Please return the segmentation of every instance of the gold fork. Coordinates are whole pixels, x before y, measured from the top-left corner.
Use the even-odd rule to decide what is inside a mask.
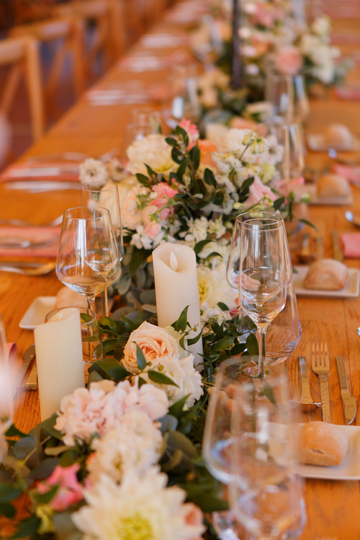
[[[329,396],[329,392],[327,378],[327,374],[329,373],[330,365],[329,357],[326,342],[325,345],[321,342],[320,347],[318,343],[315,350],[315,344],[313,344],[312,349],[312,368],[313,372],[319,376],[321,396],[322,406],[322,411],[323,421],[331,423],[330,403]]]

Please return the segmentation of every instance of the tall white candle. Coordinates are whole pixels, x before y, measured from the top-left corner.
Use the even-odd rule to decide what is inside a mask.
[[[158,323],[160,327],[165,327],[175,322],[179,317],[185,307],[189,305],[188,314],[188,320],[192,327],[196,326],[196,331],[192,331],[188,336],[191,338],[195,337],[201,329],[196,257],[194,250],[184,245],[168,243],[164,243],[156,248],[153,253],[154,274]],[[199,354],[203,352],[202,338],[197,343],[187,348],[195,355],[195,365],[203,361]]]
[[[61,399],[66,395],[71,394],[76,388],[85,386],[80,316],[79,310],[72,308],[62,310],[47,323],[39,326],[34,330],[38,378],[41,415],[42,420],[46,419],[59,410]]]

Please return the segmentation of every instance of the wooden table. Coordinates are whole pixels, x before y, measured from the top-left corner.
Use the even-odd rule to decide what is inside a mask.
[[[350,390],[360,400],[360,339],[356,332],[360,322],[360,297],[351,300],[308,298],[299,298],[298,303],[302,328],[302,339],[295,352],[281,369],[287,369],[294,397],[299,394],[299,373],[297,359],[298,355],[305,355],[310,366],[310,347],[313,342],[327,342],[330,353],[331,363],[329,382],[332,420],[334,424],[344,424],[339,384],[334,357],[339,354],[344,355]],[[121,105],[94,107],[82,98],[58,123],[45,137],[27,152],[26,156],[53,152],[72,151],[84,152],[95,157],[114,147],[121,148],[125,126],[130,120],[131,106]],[[305,490],[308,520],[302,540],[313,540],[319,537],[334,537],[340,540],[354,540],[360,538],[360,484],[355,481],[344,482],[307,480]],[[21,355],[34,340],[33,332],[19,329],[19,322],[31,302],[38,296],[55,295],[62,285],[53,273],[45,277],[33,278],[7,273],[0,273],[0,312],[3,316],[8,340],[17,342]],[[71,191],[31,195],[26,192],[13,192],[0,185],[0,217],[28,219],[39,224],[54,219],[66,209],[80,204],[80,193]],[[331,97],[324,101],[312,101],[308,124],[310,128],[322,127],[327,123],[336,121],[345,123],[356,133],[360,134],[360,102],[342,102]],[[330,232],[334,227],[341,232],[354,230],[344,217],[346,207],[325,207],[309,206],[307,216],[310,221],[323,224],[326,231],[325,254],[331,256]],[[15,422],[20,429],[27,431],[40,420],[37,393],[23,390],[17,396]],[[137,74],[113,67],[96,86],[101,87],[111,82],[139,79],[149,84],[163,79],[169,74],[165,72],[148,72]],[[326,155],[308,153],[307,160],[311,166],[322,167],[328,160]],[[319,379],[309,370],[311,387],[314,399],[320,401]],[[360,214],[360,189],[353,187],[354,203],[351,209]],[[159,23],[152,31],[167,33],[177,26]],[[306,415],[304,421],[321,420],[321,411]],[[349,260],[345,263],[350,267],[360,268],[360,260]],[[360,406],[354,424],[360,425]]]

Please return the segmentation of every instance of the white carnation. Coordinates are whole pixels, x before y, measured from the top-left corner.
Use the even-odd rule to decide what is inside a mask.
[[[87,540],[153,539],[158,540],[192,540],[202,534],[206,528],[202,525],[191,525],[186,522],[189,505],[183,504],[187,493],[177,486],[167,488],[168,477],[159,471],[158,467],[151,467],[142,477],[132,468],[125,471],[122,483],[118,485],[108,475],[102,475],[93,490],[85,490],[84,495],[87,504],[71,516],[77,528],[86,534]]]
[[[210,268],[200,265],[197,269],[199,293],[200,309],[204,312],[209,309],[218,309],[217,304],[221,302],[225,303],[229,308],[230,311],[236,307],[236,301],[237,293],[228,285],[226,278],[226,265],[224,261],[215,268],[210,269]]]
[[[157,462],[160,456],[162,441],[162,435],[156,423],[153,422],[145,412],[138,410],[129,410],[120,420],[113,429],[109,431],[100,439],[93,439],[92,447],[96,452],[90,456],[88,467],[93,485],[100,480],[100,474],[107,474],[119,483],[124,475],[124,471],[131,468],[136,470],[139,475],[143,474],[146,470]]]
[[[80,166],[80,174],[79,176],[81,183],[88,184],[105,184],[108,179],[108,171],[106,165],[102,161],[90,158],[84,161]]]

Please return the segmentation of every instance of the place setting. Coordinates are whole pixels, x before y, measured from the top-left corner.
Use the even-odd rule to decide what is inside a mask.
[[[26,85],[18,85],[16,121],[7,106],[0,112],[0,142],[10,134],[11,151],[0,155],[0,306],[0,536],[5,539],[62,540],[350,540],[360,537],[355,481],[360,480],[358,411],[359,363],[360,227],[357,104],[340,93],[356,76],[358,65],[348,63],[349,46],[337,48],[331,38],[347,31],[356,36],[354,20],[341,19],[332,5],[306,6],[299,2],[202,0],[188,1],[69,0],[64,7],[52,0],[32,11],[15,0],[17,10],[0,39],[0,63],[6,65],[5,104],[23,69]],[[27,105],[31,114],[26,118],[36,138],[24,155],[18,139],[20,120]],[[55,42],[65,39],[67,58],[61,73]],[[43,94],[41,70],[47,74],[54,64]],[[77,125],[77,140],[69,136],[68,125]]]

